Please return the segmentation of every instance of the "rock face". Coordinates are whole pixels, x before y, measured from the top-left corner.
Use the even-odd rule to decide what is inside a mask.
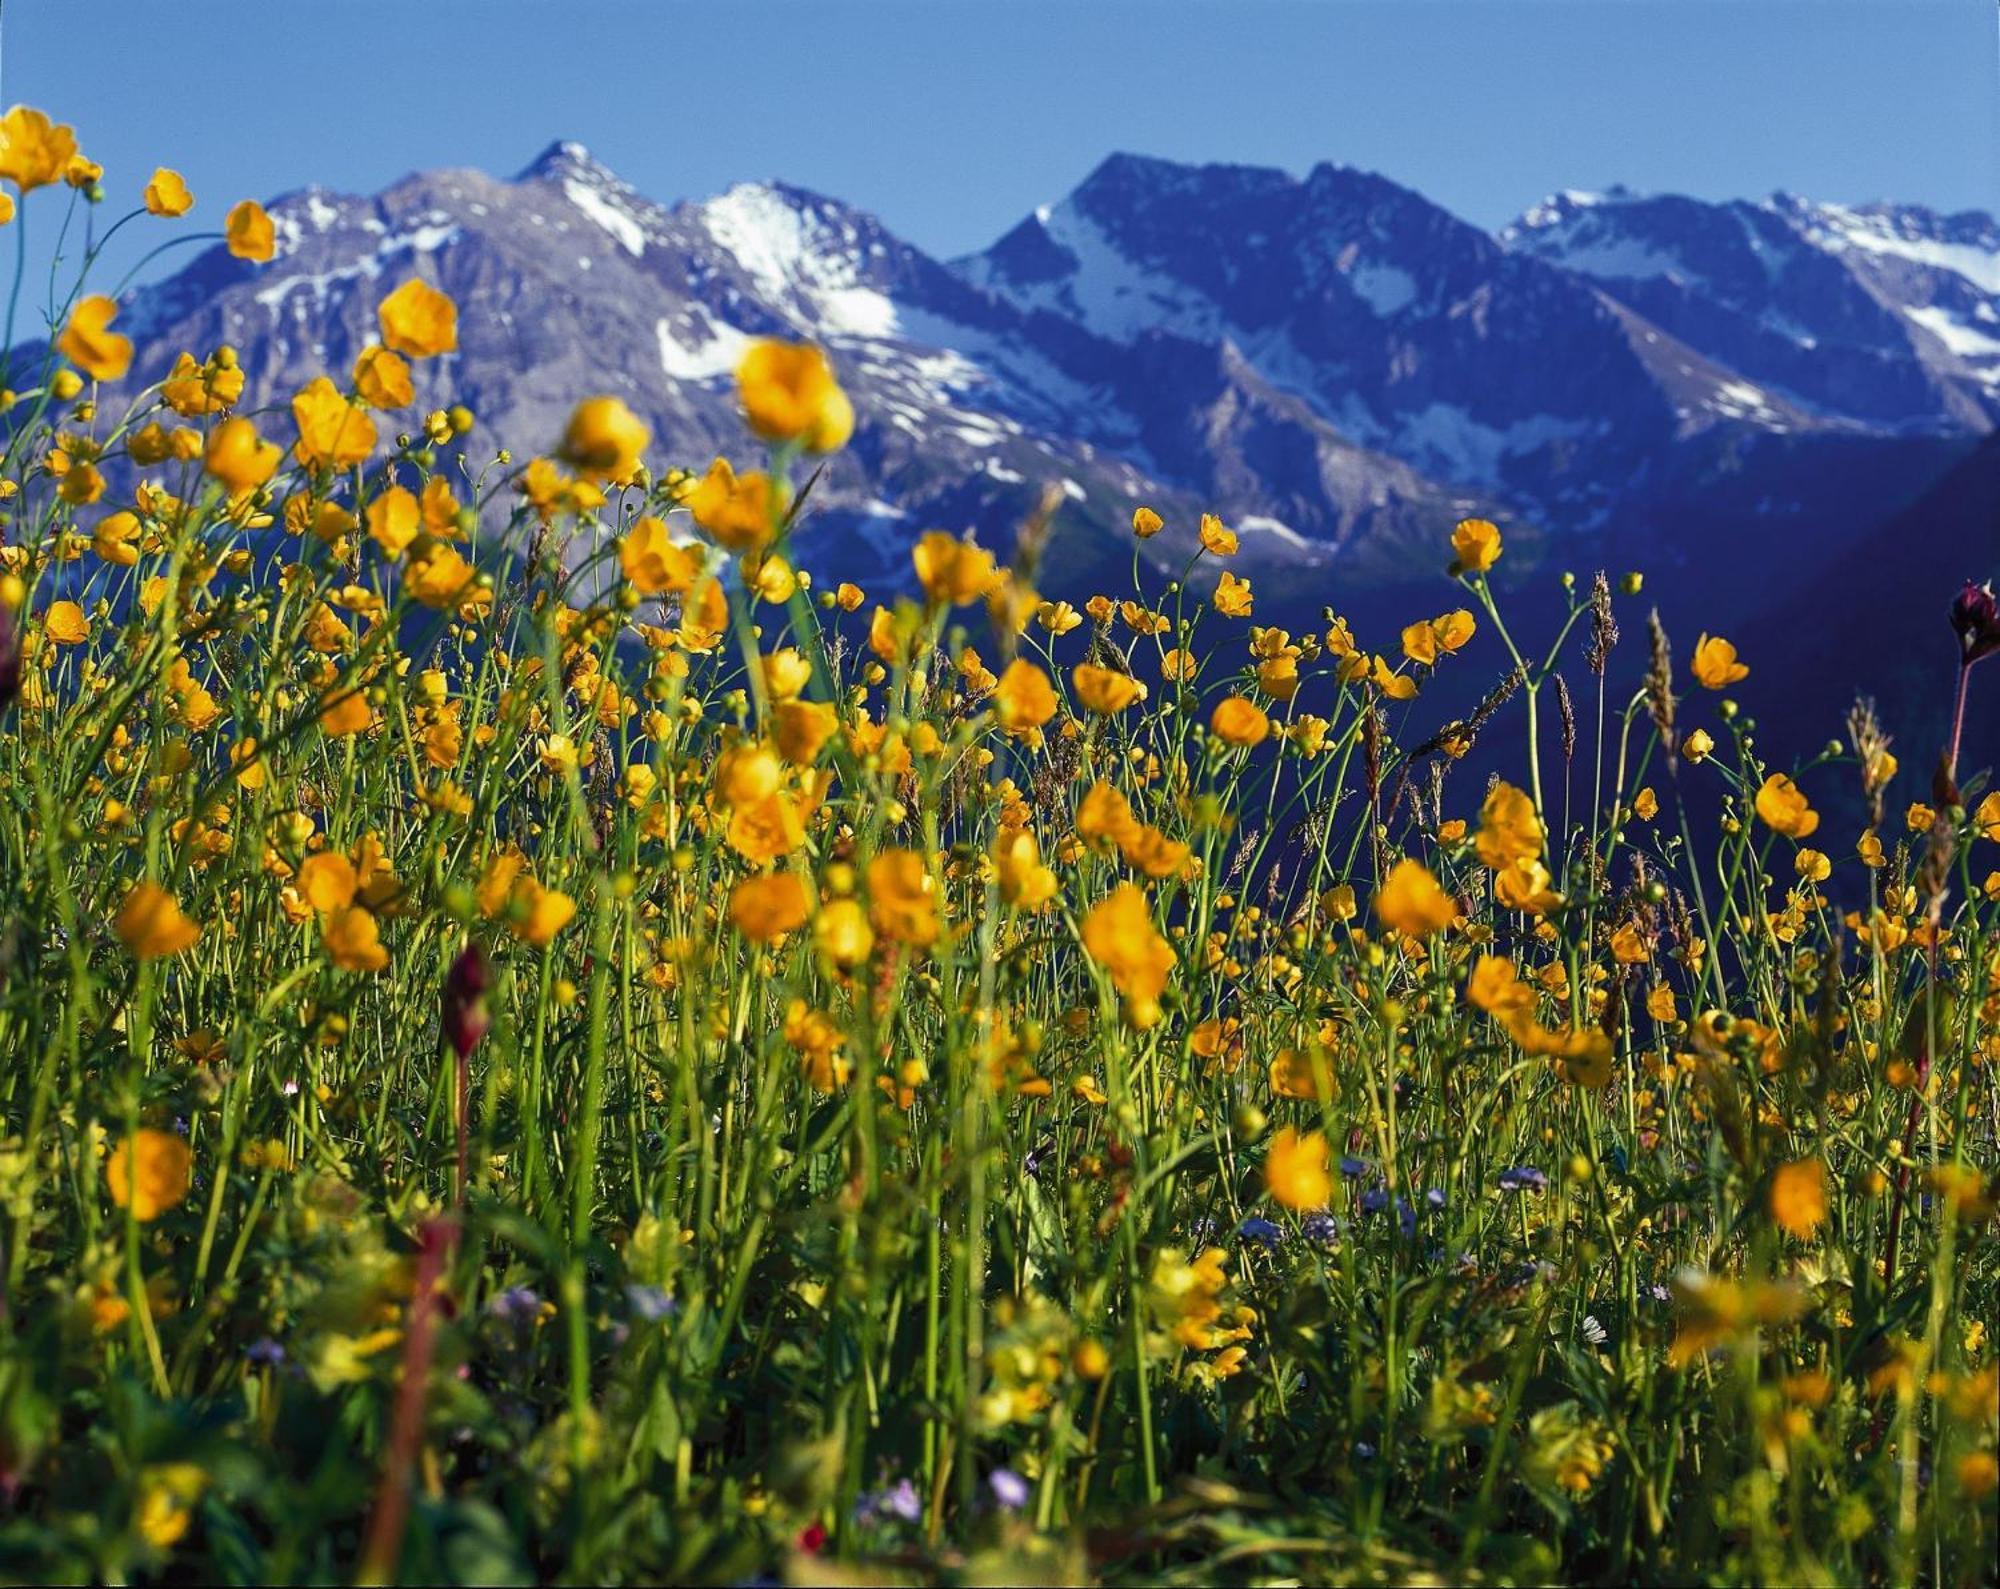
[[[1728,613],[1727,571],[1761,587],[1808,543],[1818,555],[1867,544],[1870,532],[1976,444],[2000,420],[2000,230],[1990,218],[1892,207],[1853,210],[1781,196],[1757,205],[1613,193],[1556,195],[1494,238],[1381,176],[1326,164],[1306,174],[1111,156],[1063,201],[1029,216],[982,254],[939,262],[841,202],[773,182],[669,207],[645,199],[574,144],[559,143],[510,181],[463,169],[419,173],[365,199],[311,189],[277,200],[278,258],[255,268],[214,250],[127,304],[150,379],[180,350],[235,344],[249,377],[245,406],[280,402],[321,368],[344,370],[373,336],[373,305],[397,281],[421,272],[460,303],[461,353],[420,369],[420,404],[470,403],[486,436],[525,455],[552,442],[576,396],[619,394],[655,427],[657,459],[699,466],[719,451],[743,456],[730,375],[750,337],[809,337],[827,345],[860,417],[853,445],[830,462],[806,533],[858,578],[906,579],[908,543],[929,525],[972,526],[1000,546],[1048,484],[1065,497],[1051,570],[1078,581],[1126,564],[1131,507],[1150,501],[1172,527],[1144,550],[1160,567],[1179,567],[1199,510],[1219,511],[1243,533],[1242,567],[1306,610],[1345,589],[1434,577],[1450,522],[1477,511],[1510,527],[1510,574],[1558,553],[1565,567],[1621,556],[1705,580]]]

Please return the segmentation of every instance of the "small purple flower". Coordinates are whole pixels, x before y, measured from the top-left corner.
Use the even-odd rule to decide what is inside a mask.
[[[1020,1509],[1028,1503],[1031,1493],[1029,1484],[1021,1475],[1008,1468],[998,1468],[989,1475],[988,1483],[996,1504],[1004,1510],[1013,1511]]]
[[[286,1362],[287,1354],[283,1345],[271,1337],[264,1337],[251,1344],[246,1350],[246,1359],[255,1366],[274,1367]]]
[[[1425,1191],[1423,1200],[1430,1210],[1442,1210],[1446,1205],[1447,1200],[1445,1192],[1438,1188],[1430,1188]]]
[[[657,1287],[638,1284],[628,1284],[625,1289],[627,1303],[633,1314],[644,1323],[656,1323],[672,1317],[677,1311],[677,1304],[667,1292]]]
[[[1546,1173],[1534,1167],[1522,1166],[1503,1171],[1498,1178],[1498,1185],[1503,1191],[1514,1192],[1532,1191],[1539,1192],[1546,1190],[1549,1183]]]
[[[1361,1211],[1365,1214],[1373,1214],[1381,1212],[1388,1206],[1389,1195],[1385,1189],[1373,1188],[1363,1193],[1360,1202]]]
[[[1282,1239],[1283,1232],[1280,1226],[1270,1220],[1254,1216],[1245,1219],[1238,1228],[1238,1236],[1245,1241],[1256,1242],[1268,1248],[1276,1247]]]
[[[1343,1156],[1339,1162],[1339,1169],[1344,1178],[1357,1179],[1366,1173],[1369,1167],[1365,1160],[1351,1156]]]
[[[542,1305],[540,1297],[531,1287],[520,1286],[507,1289],[493,1296],[487,1304],[488,1313],[507,1323],[524,1324],[533,1321],[539,1314]]]
[[[1329,1247],[1336,1246],[1342,1234],[1342,1225],[1337,1217],[1324,1211],[1307,1214],[1301,1222],[1301,1230],[1306,1240],[1320,1246]]]

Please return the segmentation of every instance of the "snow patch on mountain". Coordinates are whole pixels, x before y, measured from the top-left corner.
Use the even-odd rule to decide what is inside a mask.
[[[564,181],[563,191],[572,203],[633,257],[643,256],[646,243],[645,229],[637,219],[603,193],[575,178]]]
[[[699,216],[712,238],[728,252],[768,298],[791,307],[790,317],[803,330],[820,336],[887,337],[897,333],[897,305],[882,291],[865,283],[856,257],[862,240],[853,223],[809,216],[804,206],[770,184],[740,184],[699,207]]]

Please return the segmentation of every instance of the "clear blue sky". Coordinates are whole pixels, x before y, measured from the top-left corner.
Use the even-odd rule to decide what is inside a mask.
[[[1034,205],[1060,196],[1111,149],[1304,168],[1327,158],[1381,170],[1484,226],[1499,226],[1550,189],[1626,184],[1720,197],[1787,189],[1844,202],[1883,197],[2000,211],[2000,55],[1992,0],[1145,0],[841,0],[615,4],[576,0],[5,0],[0,93],[70,120],[107,170],[114,204],[130,202],[155,162],[182,169],[209,218],[238,196],[267,197],[310,181],[370,192],[412,168],[461,163],[511,173],[554,137],[577,137],[638,188],[662,200],[704,195],[745,178],[781,177],[870,208],[909,240],[944,256],[985,245]]]

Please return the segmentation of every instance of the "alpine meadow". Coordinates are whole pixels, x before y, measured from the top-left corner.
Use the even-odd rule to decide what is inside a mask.
[[[1745,615],[1672,620],[1643,561],[1565,572],[1563,538],[1350,448],[1378,507],[1342,555],[1418,558],[1420,575],[1348,607],[1340,562],[1270,562],[1299,534],[1230,498],[1232,475],[1160,490],[1090,437],[977,455],[1006,426],[961,418],[930,453],[923,390],[854,350],[836,323],[710,335],[699,371],[727,424],[672,434],[608,377],[624,350],[673,375],[667,318],[540,349],[534,382],[432,403],[477,306],[438,266],[446,222],[344,210],[365,264],[297,263],[335,225],[201,195],[165,166],[119,216],[76,128],[19,104],[0,118],[0,248],[15,256],[0,412],[0,1573],[17,1582],[1415,1583],[1991,1584],[1996,1550],[2000,1137],[2000,795],[1982,758],[2000,703],[2000,615],[1987,568],[1929,564],[1905,659],[1917,704],[1846,699],[1793,748],[1763,727],[1828,638]],[[897,266],[991,341],[1033,334],[1044,379],[1075,348],[1050,248],[1084,256],[1073,208],[952,276]],[[1537,221],[1510,279],[1571,315],[1589,358],[1679,301],[1620,307],[1539,256],[1598,247],[1615,207],[1566,196]],[[311,372],[247,354],[178,288],[133,296],[99,256],[134,233],[187,247]],[[1937,424],[1992,424],[1971,304],[1926,288],[1940,331],[1897,391]],[[1828,235],[1874,269],[1960,258],[1880,217],[1743,207],[1772,247]],[[654,246],[601,171],[559,145],[533,204],[581,183],[599,279]],[[1817,472],[1815,422],[1689,354],[1700,394],[1784,432],[1759,455]],[[1239,363],[1230,406],[1302,435],[1322,422]],[[1019,487],[1005,535],[970,533],[972,475]],[[1824,445],[1856,446],[1868,399],[1828,377]],[[870,504],[891,447],[909,476],[923,515]],[[1533,441],[1543,462],[1614,444],[1569,420]],[[28,231],[62,239],[60,279],[28,272]],[[1239,182],[1280,209],[1312,200],[1307,183]],[[1415,300],[1380,271],[1363,286],[1382,315]],[[1362,525],[1297,488],[1300,522]],[[1107,182],[1193,183],[1127,161]],[[1162,354],[1128,391],[1194,370]],[[1552,474],[1547,501],[1596,512]]]

